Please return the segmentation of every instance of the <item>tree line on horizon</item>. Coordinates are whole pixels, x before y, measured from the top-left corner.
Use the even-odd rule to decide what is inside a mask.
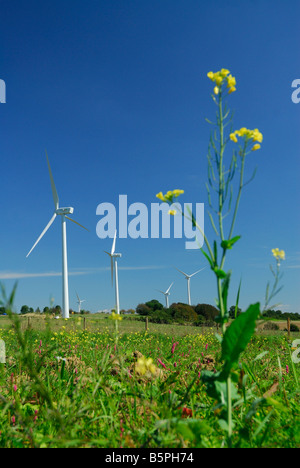
[[[153,299],[145,303],[138,304],[135,310],[131,308],[127,310],[123,309],[119,312],[123,315],[137,315],[141,317],[148,317],[149,322],[158,323],[192,323],[196,325],[200,325],[205,324],[212,325],[216,323],[216,319],[219,314],[217,307],[207,304],[199,304],[192,306],[185,303],[174,303],[168,308],[164,307],[158,300]],[[34,314],[41,315],[40,314],[62,316],[62,309],[60,305],[56,305],[52,307],[45,307],[41,310],[38,306],[36,309],[24,304],[19,311],[20,315]],[[284,312],[280,310],[269,309],[263,313],[263,317],[267,319],[280,320],[287,320],[287,318],[296,321],[300,321],[300,313]],[[231,306],[229,310],[230,319],[234,319],[236,315],[236,306]],[[86,315],[92,312],[82,309],[79,315]],[[80,312],[70,309],[70,314],[77,316]],[[5,306],[0,307],[0,315],[5,314]],[[243,313],[241,309],[237,307],[237,315]]]
[[[195,306],[191,306],[185,303],[174,303],[167,309],[157,300],[153,299],[153,300],[138,305],[135,312],[141,316],[147,316],[150,321],[158,323],[173,323],[171,322],[184,323],[189,322],[195,325],[212,325],[216,323],[219,312],[217,308],[209,304],[198,304]],[[300,320],[300,313],[289,313],[278,310],[268,310],[263,313],[263,318],[267,319],[286,320],[289,318],[296,321]],[[229,309],[229,316],[231,320],[243,312],[241,308],[232,305]]]

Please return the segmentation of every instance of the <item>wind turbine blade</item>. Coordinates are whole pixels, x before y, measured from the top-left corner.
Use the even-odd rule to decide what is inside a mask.
[[[191,277],[195,275],[206,268],[206,267],[203,268],[197,271],[191,275],[189,276]]]
[[[181,272],[184,276],[188,277],[190,275],[188,275],[184,272],[179,269],[175,267],[175,269],[177,269],[177,271]]]
[[[55,212],[54,214],[49,222],[37,240],[29,252],[26,256],[26,259],[29,256],[39,242],[50,227],[54,221],[57,216]]]
[[[166,293],[160,290],[156,290],[159,292],[163,294],[164,294]]]
[[[113,263],[113,259],[112,254],[106,251],[103,251],[110,256],[111,262],[111,274],[112,286],[113,284],[113,268],[114,270]]]
[[[116,229],[113,242],[111,251],[111,255],[113,255],[115,251],[116,239],[117,231]]]
[[[51,185],[53,197],[55,207],[56,211],[59,207],[59,199],[55,185],[52,173],[48,156],[47,151],[46,150],[46,154],[48,167],[50,178]]]
[[[80,299],[77,292],[75,291],[78,301],[80,302]]]
[[[169,293],[169,292],[171,288],[174,283],[172,283],[169,287],[166,292],[166,294]]]
[[[78,225],[89,232],[89,230],[83,226],[73,219],[65,215],[66,218],[74,223]]]

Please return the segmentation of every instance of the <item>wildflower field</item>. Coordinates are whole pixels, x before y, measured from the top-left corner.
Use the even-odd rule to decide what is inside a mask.
[[[244,127],[234,131],[233,114],[226,103],[237,88],[236,78],[226,68],[206,74],[213,85],[211,97],[216,113],[215,120],[206,119],[211,126],[207,155],[208,179],[206,186],[208,198],[207,214],[214,234],[207,237],[191,210],[188,217],[203,239],[200,249],[215,280],[216,296],[217,315],[214,328],[150,324],[149,331],[144,323],[124,320],[118,310],[119,298],[116,292],[116,312],[112,311],[108,320],[68,318],[69,308],[63,314],[67,321],[23,319],[13,313],[16,285],[8,298],[3,285],[1,303],[8,315],[0,321],[0,363],[5,344],[6,359],[0,365],[0,447],[64,448],[69,447],[128,448],[247,448],[274,447],[295,448],[300,446],[300,438],[299,337],[288,328],[288,334],[276,327],[265,333],[259,329],[259,322],[264,320],[264,314],[278,306],[272,303],[281,290],[282,264],[286,257],[285,251],[269,246],[275,265],[269,265],[273,282],[267,281],[264,301],[251,304],[239,314],[239,303],[243,288],[241,279],[235,295],[234,313],[230,315],[229,294],[233,272],[226,266],[232,250],[242,237],[235,233],[242,194],[246,185],[254,179],[255,172],[247,174],[248,159],[262,149],[263,135],[258,128],[251,129]],[[169,205],[169,216],[185,215],[176,200],[185,194],[181,188],[157,193],[156,198]]]
[[[68,329],[63,325],[55,331],[49,328],[42,331],[31,329],[20,330],[20,321],[14,317],[11,325],[0,331],[0,338],[6,343],[6,364],[0,364],[0,448],[28,447],[171,448],[224,447],[228,445],[226,422],[222,417],[225,400],[220,402],[219,396],[212,394],[200,375],[208,371],[216,373],[222,368],[220,342],[211,328],[202,334],[196,327],[194,332],[175,336],[164,328],[162,333],[141,331],[123,333],[122,322],[118,323],[118,334],[111,325],[103,333]],[[298,447],[300,442],[299,364],[294,364],[291,358],[293,336],[289,342],[286,335],[257,334],[253,336],[232,373],[232,381],[236,384],[232,396],[232,432],[231,447]],[[221,382],[216,389],[224,397],[226,390]]]

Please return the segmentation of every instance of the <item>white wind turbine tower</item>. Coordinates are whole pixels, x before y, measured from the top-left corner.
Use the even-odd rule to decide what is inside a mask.
[[[163,294],[164,294],[166,301],[166,308],[169,308],[169,302],[170,290],[173,284],[174,284],[173,282],[165,292],[164,291],[158,290],[160,292]]]
[[[66,219],[71,221],[83,228],[87,230],[86,228],[68,216],[67,215],[74,213],[74,207],[59,208],[59,200],[51,170],[48,156],[46,151],[47,162],[50,178],[51,185],[55,208],[53,216],[29,252],[26,257],[28,257],[45,234],[53,223],[57,215],[61,216],[62,226],[62,297],[63,305],[62,310],[63,318],[69,318],[69,301],[68,278],[67,248],[66,225]]]
[[[106,251],[104,252],[106,253],[110,256],[111,262],[111,275],[112,285],[113,283],[113,273],[115,269],[115,286],[116,306],[117,314],[120,314],[119,295],[118,275],[118,271],[117,258],[121,258],[122,254],[118,253],[115,253],[115,249],[116,241],[117,231],[115,231],[111,252],[110,253]]]
[[[175,267],[178,271],[184,275],[187,280],[187,284],[188,300],[188,304],[191,305],[191,296],[190,285],[190,281],[191,277],[192,277],[201,271],[207,267],[205,267],[197,271],[190,275],[187,274]]]
[[[81,309],[81,304],[86,301],[84,300],[80,300],[79,296],[78,295],[76,291],[76,295],[78,300],[77,302],[78,306],[78,312],[80,315]]]

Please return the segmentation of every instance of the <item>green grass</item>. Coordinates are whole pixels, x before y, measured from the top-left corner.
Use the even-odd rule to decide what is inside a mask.
[[[143,322],[122,321],[119,326],[120,335],[116,345],[113,322],[102,317],[87,317],[87,331],[82,331],[83,323],[74,318],[67,322],[56,320],[51,321],[49,329],[39,321],[31,320],[30,329],[26,320],[22,323],[23,331],[19,338],[8,319],[3,317],[0,322],[0,337],[6,342],[7,364],[0,367],[0,447],[123,447],[130,448],[149,447],[153,448],[216,447],[226,446],[226,432],[219,422],[221,408],[215,406],[215,401],[207,396],[206,390],[199,377],[204,369],[217,370],[221,367],[219,343],[211,329],[206,329],[203,335],[198,327],[148,324],[150,331],[145,334]],[[233,410],[234,431],[232,443],[234,447],[298,447],[300,440],[299,364],[291,364],[290,345],[285,336],[277,333],[255,335],[234,372],[238,388]],[[135,372],[135,364],[141,355],[152,359],[157,369],[155,375],[141,375]],[[178,342],[172,354],[173,342]]]

